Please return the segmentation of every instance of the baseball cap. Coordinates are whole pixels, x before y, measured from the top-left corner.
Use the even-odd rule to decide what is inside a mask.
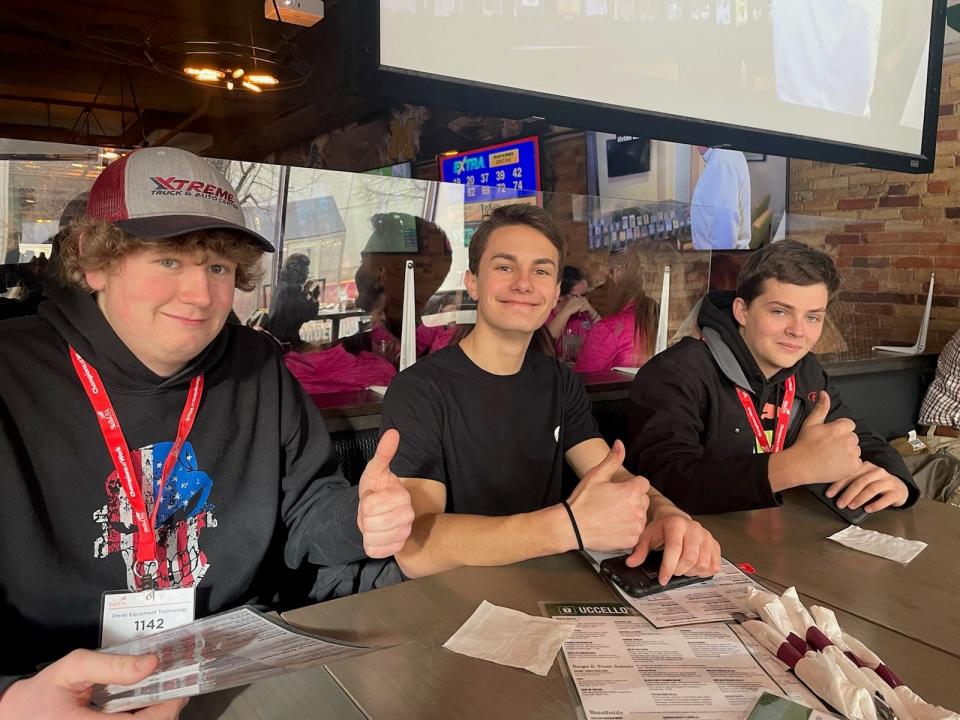
[[[228,229],[237,231],[246,236],[252,244],[266,252],[273,252],[274,248],[264,237],[246,227],[244,215],[232,185],[211,163],[189,152],[177,148],[159,147],[139,149],[113,162],[103,170],[91,189],[86,211],[88,217],[103,220],[135,236],[153,240],[168,238],[200,230]]]

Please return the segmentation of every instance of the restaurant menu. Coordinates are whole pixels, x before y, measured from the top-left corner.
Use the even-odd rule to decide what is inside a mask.
[[[554,617],[577,624],[575,630],[563,647],[564,658],[587,720],[651,720],[655,718],[701,718],[705,720],[740,720],[755,703],[758,691],[765,690],[778,694],[782,691],[758,663],[731,627],[725,624],[665,629],[652,628],[642,617],[608,615],[574,616],[561,614]]]
[[[540,607],[544,616],[577,622],[577,629],[564,646],[564,660],[561,669],[575,697],[581,702],[581,716],[603,718],[659,717],[674,718],[689,717],[691,713],[677,709],[699,693],[713,698],[713,709],[708,717],[726,717],[727,710],[717,709],[717,699],[730,692],[730,665],[712,669],[720,655],[730,651],[735,658],[731,667],[749,667],[746,681],[735,692],[735,706],[746,701],[745,709],[752,707],[760,692],[768,692],[771,685],[756,679],[764,674],[777,687],[773,693],[824,714],[827,710],[817,697],[778,659],[739,624],[719,624],[711,627],[721,632],[702,635],[703,627],[659,631],[633,608],[618,602],[541,602]],[[649,665],[658,663],[662,657],[675,664],[669,672],[684,670],[687,687],[684,697],[671,701],[665,699],[670,679],[659,669],[649,676]],[[662,641],[660,649],[646,648],[656,662],[638,663],[632,648],[648,641],[653,635]],[[625,699],[640,705],[629,712],[627,705],[616,711],[609,708]],[[656,689],[645,693],[624,690],[644,682]],[[684,655],[684,647],[697,648],[694,662]],[[631,654],[632,667],[621,659],[624,650]],[[754,665],[746,661],[744,649],[753,657]],[[698,662],[701,668],[695,675],[690,666]],[[757,685],[760,689],[751,696],[747,688]],[[588,707],[600,708],[591,715],[587,711]],[[591,622],[598,619],[608,621],[598,625]],[[613,652],[604,648],[612,644]],[[674,709],[666,709],[672,702]]]
[[[751,586],[759,590],[765,589],[727,560],[722,559],[720,569],[712,579],[699,583],[666,591],[641,598],[635,598],[622,591],[619,587],[614,587],[623,600],[639,612],[656,627],[663,628],[704,623],[734,621],[734,613],[742,613],[755,618],[745,603],[747,588]],[[599,572],[599,563],[604,559],[624,554],[624,551],[610,553],[591,551],[586,553],[594,566]]]
[[[95,687],[93,703],[107,712],[126,711],[176,698],[193,696],[247,684],[256,680],[342,659],[367,652],[374,648],[323,639],[297,630],[250,607],[242,607],[105,649],[101,652],[124,654],[157,654],[161,662],[154,673],[135,685],[103,685]]]

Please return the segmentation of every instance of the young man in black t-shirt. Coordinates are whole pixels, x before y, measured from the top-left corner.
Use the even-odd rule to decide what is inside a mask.
[[[423,576],[464,565],[501,565],[584,547],[596,550],[635,549],[627,563],[638,565],[651,549],[665,549],[660,578],[663,584],[674,574],[709,575],[719,569],[719,545],[706,530],[653,489],[646,480],[623,469],[624,446],[618,440],[611,450],[600,436],[581,380],[561,363],[530,348],[530,340],[557,302],[566,244],[552,220],[536,206],[512,205],[496,209],[472,238],[465,284],[478,305],[476,328],[460,344],[431,355],[397,376],[385,398],[382,429],[400,430],[400,446],[390,467],[410,492],[416,517],[410,538],[395,558],[407,577]],[[561,475],[564,458],[582,479],[566,501],[561,494]]]

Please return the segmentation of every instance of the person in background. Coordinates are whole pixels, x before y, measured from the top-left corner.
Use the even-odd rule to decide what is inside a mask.
[[[703,527],[622,466],[623,446],[618,440],[612,450],[601,437],[583,384],[565,364],[530,346],[558,298],[566,241],[549,215],[538,206],[516,204],[497,207],[472,237],[464,283],[477,305],[477,323],[462,341],[420,360],[395,378],[384,398],[381,431],[399,430],[401,441],[391,467],[411,493],[417,517],[410,539],[395,557],[405,576],[420,577],[464,565],[485,566],[501,565],[585,547],[597,550],[632,549],[629,565],[642,563],[650,550],[664,548],[659,581],[665,584],[672,574],[711,575],[719,565],[719,545]],[[581,480],[567,499],[562,491],[563,463],[568,462]]]
[[[829,255],[797,242],[784,240],[755,251],[741,271],[736,291],[713,291],[703,299],[699,317],[701,340],[688,337],[654,357],[636,375],[630,392],[630,431],[626,467],[649,476],[651,483],[689,513],[715,513],[769,507],[782,503],[781,491],[801,485],[830,484],[825,493],[841,508],[864,509],[868,512],[914,504],[919,492],[897,451],[860,422],[854,420],[811,350],[820,337],[829,302],[840,286],[840,277]]]
[[[546,327],[554,341],[558,355],[562,353],[562,340],[564,335],[568,334],[576,336],[582,341],[593,325],[600,317],[599,313],[593,308],[586,296],[589,288],[586,278],[582,272],[574,266],[566,265],[563,269],[560,287],[560,298],[548,318]]]
[[[301,343],[299,332],[304,323],[317,319],[319,307],[318,295],[320,289],[317,287],[308,292],[306,285],[309,275],[309,258],[301,253],[293,253],[284,262],[271,303],[268,325],[269,332],[280,342],[295,347]]]
[[[744,154],[736,150],[696,146],[705,161],[705,167],[695,187],[691,205],[691,230],[694,249],[703,250],[711,249],[716,250],[748,249],[751,241],[751,190],[749,170]]]
[[[249,603],[274,604],[292,570],[313,571],[312,598],[321,600],[402,580],[391,556],[407,539],[413,517],[409,494],[388,468],[398,437],[385,437],[356,488],[342,477],[321,414],[284,368],[274,345],[260,333],[227,321],[236,290],[249,291],[256,285],[262,254],[273,250],[268,241],[247,227],[233,187],[213,166],[186,150],[147,147],[110,164],[93,184],[85,216],[62,239],[56,275],[36,316],[0,321],[0,466],[4,501],[0,505],[0,720],[77,720],[99,715],[89,705],[93,684],[129,684],[143,679],[157,667],[157,656],[117,656],[95,652],[104,591],[141,592],[147,587],[193,592],[200,617]],[[175,718],[184,703],[174,701],[139,711],[136,718]],[[158,178],[180,189],[165,192]]]
[[[921,407],[918,420],[918,432],[930,452],[944,452],[960,462],[960,330],[950,338],[940,353],[935,376],[928,389]],[[947,501],[951,504],[960,504],[960,489]]]
[[[611,256],[610,277],[610,307],[615,308],[614,312],[596,323],[584,340],[577,359],[575,368],[577,372],[588,372],[609,370],[615,367],[641,367],[652,355],[658,317],[658,303],[647,296],[643,289],[644,257],[636,245],[624,252]]]
[[[57,234],[50,238],[50,259],[33,258],[28,264],[15,266],[8,272],[12,275],[18,276],[17,287],[9,291],[6,298],[0,295],[0,320],[36,314],[40,303],[46,298],[43,289],[46,276],[55,266],[59,252],[60,241],[71,225],[83,216],[90,192],[84,191],[73,198],[65,207],[59,219]],[[3,286],[4,272],[0,266],[0,290]]]

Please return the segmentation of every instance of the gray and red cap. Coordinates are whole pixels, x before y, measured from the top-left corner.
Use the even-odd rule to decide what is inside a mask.
[[[88,217],[103,220],[135,236],[151,240],[165,239],[196,231],[221,229],[234,230],[244,235],[252,244],[266,252],[274,252],[272,244],[259,234],[246,227],[244,215],[232,185],[211,163],[189,152],[175,148],[161,147],[137,150],[107,166],[91,188],[86,213]]]

